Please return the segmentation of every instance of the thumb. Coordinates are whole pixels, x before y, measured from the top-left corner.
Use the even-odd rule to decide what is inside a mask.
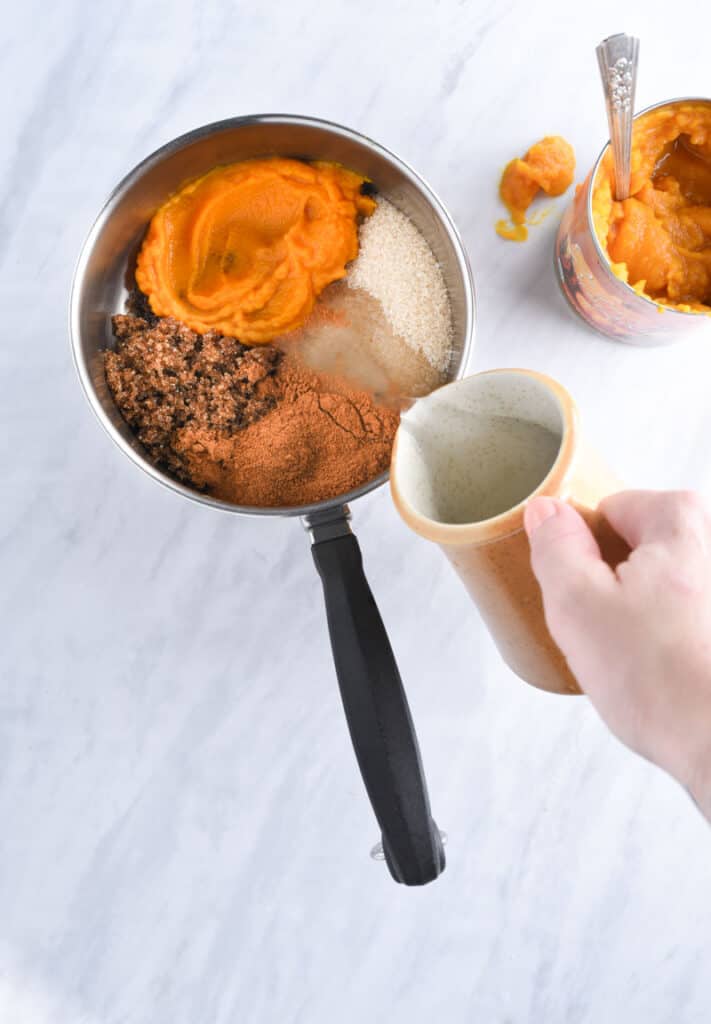
[[[562,501],[547,497],[538,497],[529,502],[524,512],[524,525],[530,542],[532,569],[541,587],[547,612],[552,607],[559,607],[572,598],[582,598],[588,589],[612,578],[612,572],[603,560],[596,540],[584,519],[574,508]]]

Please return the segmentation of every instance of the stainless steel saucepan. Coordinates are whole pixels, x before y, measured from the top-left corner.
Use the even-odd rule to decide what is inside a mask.
[[[462,376],[472,340],[475,312],[473,284],[464,248],[451,218],[428,186],[401,160],[371,140],[335,123],[292,115],[261,115],[231,119],[207,125],[169,142],[140,163],[118,185],[102,209],[82,249],[74,279],[71,300],[71,336],[76,365],[87,398],[103,427],[126,455],[154,479],[184,497],[241,516],[300,516],[312,539],[312,554],[323,583],[329,629],[339,686],[357,759],[382,835],[383,851],[393,877],[404,884],[422,885],[438,876],[445,866],[440,835],[431,814],[415,731],[391,646],[363,570],[359,546],[350,528],[348,503],[387,482],[386,472],[354,491],[320,503],[295,507],[263,508],[237,506],[197,492],[171,478],[154,465],[121,416],[107,387],[101,351],[113,345],[110,316],[123,311],[133,272],[134,261],[149,222],[157,207],[186,181],[222,164],[259,156],[274,155],[338,162],[372,179],[380,193],[409,216],[424,235],[442,267],[453,310],[454,342],[449,379]]]

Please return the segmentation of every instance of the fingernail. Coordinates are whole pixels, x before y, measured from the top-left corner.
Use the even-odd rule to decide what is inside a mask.
[[[529,536],[545,521],[553,516],[557,515],[558,509],[557,503],[553,499],[546,497],[537,497],[528,503],[524,512],[524,524],[526,531]]]

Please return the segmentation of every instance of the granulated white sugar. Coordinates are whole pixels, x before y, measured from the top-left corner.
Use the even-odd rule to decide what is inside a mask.
[[[425,239],[409,218],[386,200],[379,198],[376,210],[361,226],[359,236],[360,247],[359,254],[349,271],[347,280],[352,287],[363,289],[380,302],[393,331],[413,349],[422,354],[435,369],[442,373],[447,367],[451,356],[452,329],[451,310],[442,271]]]

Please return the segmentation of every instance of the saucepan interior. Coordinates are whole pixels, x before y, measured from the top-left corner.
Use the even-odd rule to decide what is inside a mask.
[[[451,380],[463,375],[474,329],[474,291],[466,255],[452,220],[431,190],[407,165],[376,143],[343,127],[321,120],[285,115],[262,115],[221,121],[181,136],[153,153],[129,173],[110,196],[89,233],[78,262],[71,298],[71,333],[75,361],[86,395],[104,428],[127,456],[155,479],[184,496],[230,512],[254,515],[304,515],[329,505],[346,503],[387,481],[386,472],[354,491],[315,505],[271,508],[240,506],[204,495],[182,484],[154,466],[120,414],[106,385],[101,352],[112,345],[111,315],[122,311],[132,280],[135,259],[148,224],[157,207],[182,184],[217,165],[269,154],[338,162],[372,179],[381,194],[409,216],[425,237],[441,265],[452,306],[454,332],[452,357],[447,377]]]

